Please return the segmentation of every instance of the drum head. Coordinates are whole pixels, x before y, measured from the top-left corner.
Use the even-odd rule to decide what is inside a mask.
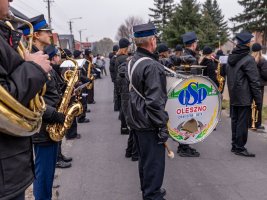
[[[186,144],[190,144],[197,143],[205,139],[214,129],[219,121],[221,109],[221,95],[213,81],[206,77],[200,76],[192,76],[182,80],[177,78],[176,83],[172,81],[172,87],[168,89],[168,100],[166,105],[166,109],[169,115],[169,132],[171,137],[176,141],[180,143]]]

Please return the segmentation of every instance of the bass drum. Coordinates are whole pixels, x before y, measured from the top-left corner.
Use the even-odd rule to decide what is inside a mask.
[[[218,122],[220,118],[221,112],[221,95],[217,87],[213,81],[206,77],[202,76],[190,76],[186,77],[182,76],[184,78],[171,77],[167,77],[167,84],[168,100],[166,106],[166,110],[169,115],[169,123],[168,125],[170,136],[176,141],[183,144],[192,144],[197,143],[203,140],[215,129]],[[177,76],[179,77],[179,73]]]

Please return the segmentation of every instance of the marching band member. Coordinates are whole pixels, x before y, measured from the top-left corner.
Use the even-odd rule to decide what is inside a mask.
[[[267,84],[267,63],[266,59],[262,56],[262,46],[258,43],[254,43],[252,46],[251,51],[252,49],[252,55],[255,59],[260,77],[260,87],[262,94],[261,103],[261,107],[257,107],[258,113],[258,118],[256,124],[255,123],[256,129],[263,130],[266,128],[263,126],[262,125],[262,109],[264,93],[264,86],[266,86]]]
[[[8,13],[9,3],[12,0],[0,0],[0,41],[1,45],[0,52],[0,84],[15,98],[25,106],[27,106],[32,98],[40,91],[47,80],[47,73],[51,70],[51,66],[49,65],[48,56],[40,52],[33,54],[24,51],[25,60],[24,61],[16,51],[17,46],[22,35],[16,31],[12,31],[9,27],[4,24],[3,20],[7,17]],[[34,164],[32,159],[33,157],[31,137],[16,137],[8,135],[4,133],[0,133],[0,199],[7,200],[23,200],[25,191],[31,184],[34,178],[33,167]]]
[[[209,77],[219,88],[219,83],[217,79],[217,73],[216,75],[217,65],[219,63],[215,62],[215,61],[213,57],[213,51],[211,47],[207,46],[206,45],[203,49],[203,57],[200,58],[200,65],[205,66],[207,67],[204,69],[203,75]]]
[[[236,37],[238,44],[229,56],[228,60],[227,71],[227,81],[229,92],[231,109],[232,109],[231,119],[232,133],[232,147],[231,151],[237,155],[241,156],[250,157],[255,157],[255,154],[249,153],[245,147],[247,141],[248,131],[248,124],[249,118],[253,98],[258,108],[262,107],[261,106],[261,102],[262,96],[260,86],[259,74],[257,69],[257,65],[254,58],[250,54],[251,39],[253,38],[253,35],[247,32],[243,32],[236,35]]]
[[[114,70],[116,74],[116,78],[114,81],[116,87],[116,94],[118,98],[118,107],[120,111],[121,129],[121,134],[129,134],[129,130],[128,130],[124,115],[122,112],[121,107],[121,85],[119,81],[118,82],[119,77],[118,70],[119,67],[127,62],[128,56],[128,50],[131,43],[130,43],[128,39],[124,38],[121,38],[119,41],[119,49],[116,55],[114,62]]]
[[[47,45],[44,50],[47,55],[48,53],[49,57],[50,63],[54,71],[56,72],[55,77],[58,87],[57,86],[58,93],[62,96],[65,90],[66,86],[62,77],[61,74],[60,66],[61,62],[61,54],[59,50],[53,45]],[[61,150],[62,141],[61,141],[59,142],[58,143],[58,152],[57,157],[56,168],[67,168],[71,167],[71,163],[72,159],[71,157],[68,157],[62,154],[62,148]]]
[[[79,139],[81,138],[81,134],[78,133],[77,126],[77,117],[74,117],[73,123],[72,124],[70,128],[71,129],[68,129],[66,134],[65,137],[68,140],[75,139]],[[72,52],[68,49],[64,49],[62,50],[66,53],[61,55],[62,61],[66,60],[68,55],[69,58],[73,58]],[[61,70],[62,76],[65,71],[63,70],[62,71]]]
[[[190,63],[193,64],[198,64],[197,57],[196,49],[197,47],[197,42],[198,42],[196,34],[193,32],[187,32],[182,36],[183,42],[185,45],[184,54],[182,55],[187,56],[191,56],[195,58],[197,58],[196,59],[195,63]],[[180,142],[177,151],[177,153],[182,157],[199,157],[200,155],[200,153],[195,149],[186,144],[182,144]],[[193,73],[197,73],[198,72],[193,69],[191,69],[192,74]]]
[[[89,49],[85,49],[85,59],[86,59],[91,62],[92,66],[90,74],[91,72],[91,74],[95,74],[97,73],[95,68],[94,67],[93,62],[93,58],[92,51]],[[88,97],[87,98],[87,103],[89,104],[93,104],[95,103],[94,96],[94,83],[92,83],[92,88],[87,90]],[[90,109],[87,109],[87,112],[90,112]],[[87,74],[88,72],[88,66],[87,68]],[[87,63],[86,63],[87,65],[89,64]]]
[[[110,64],[109,68],[112,81],[114,84],[114,99],[113,97],[114,105],[114,111],[119,111],[119,99],[117,95],[116,86],[116,76],[117,74],[115,70],[115,60],[117,56],[116,55],[117,51],[118,53],[119,47],[118,45],[114,45],[113,47],[113,51],[109,56],[110,60]]]
[[[58,83],[58,75],[56,71],[52,69],[50,73],[50,79],[46,83],[46,91],[44,97],[45,102],[47,107],[46,111],[44,112],[42,124],[40,131],[33,136],[34,149],[35,157],[35,178],[33,186],[33,193],[36,200],[41,200],[46,199],[48,200],[52,198],[52,189],[55,170],[57,158],[58,148],[58,143],[51,140],[49,134],[46,130],[47,125],[56,123],[63,124],[65,120],[65,114],[57,112],[57,108],[60,102],[61,96],[59,91],[60,86]],[[33,51],[45,50],[45,46],[50,45],[51,37],[52,36],[51,29],[49,29],[43,14],[29,20],[34,25],[34,34],[33,43],[34,41]],[[29,34],[28,28],[24,26],[20,27],[25,35]],[[54,56],[58,56],[56,53]],[[55,48],[55,53],[57,50]],[[51,61],[53,59],[50,57]]]
[[[133,27],[134,35],[134,39],[137,49],[128,67],[128,71],[131,89],[130,88],[129,101],[126,118],[128,126],[134,131],[139,157],[139,173],[141,186],[141,190],[143,195],[143,199],[152,199],[163,200],[166,193],[165,189],[161,188],[163,182],[165,166],[165,148],[163,144],[168,138],[168,134],[167,123],[169,118],[168,114],[165,110],[165,105],[167,100],[166,79],[163,66],[158,62],[157,57],[153,52],[155,52],[157,46],[156,29],[152,22],[147,24],[137,25]]]
[[[82,102],[81,100],[83,107],[83,113],[79,116],[78,117],[78,123],[89,123],[90,121],[87,117],[86,119],[87,103],[87,96],[84,96],[88,94],[84,92],[87,90],[84,88],[82,91]],[[80,79],[81,83],[91,82],[90,81],[90,80],[87,76],[87,71],[86,67],[87,67],[88,64],[85,64],[86,66],[82,66],[82,67],[80,71]],[[83,58],[82,51],[76,50],[74,50],[73,55],[74,55],[74,59],[81,59]]]

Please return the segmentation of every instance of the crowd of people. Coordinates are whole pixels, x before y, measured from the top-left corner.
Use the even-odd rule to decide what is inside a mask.
[[[182,35],[184,47],[181,45],[177,45],[173,52],[165,43],[157,44],[157,40],[156,27],[151,23],[139,25],[133,27],[134,35],[134,42],[137,47],[136,52],[132,55],[130,48],[131,43],[128,39],[123,38],[119,41],[119,45],[113,46],[113,51],[110,55],[110,72],[112,81],[114,84],[114,111],[119,111],[119,118],[121,121],[121,134],[129,134],[128,142],[125,154],[125,158],[131,158],[133,162],[139,160],[139,174],[143,199],[152,199],[163,200],[166,194],[166,190],[162,187],[165,165],[165,149],[163,144],[167,141],[169,135],[167,126],[168,120],[168,114],[165,110],[166,100],[167,102],[166,79],[164,71],[164,66],[169,68],[179,73],[180,66],[185,65],[200,65],[204,68],[189,68],[189,74],[207,76],[216,84],[218,88],[222,85],[220,92],[223,93],[226,81],[222,83],[218,79],[218,73],[227,81],[230,98],[230,102],[232,133],[232,147],[231,152],[239,156],[251,157],[255,157],[255,154],[248,152],[245,146],[247,141],[248,130],[251,126],[252,105],[252,101],[254,100],[258,114],[255,126],[257,130],[264,130],[265,128],[262,124],[262,111],[264,87],[267,83],[267,62],[262,55],[262,46],[258,43],[252,43],[253,35],[248,32],[242,32],[236,35],[236,46],[232,52],[228,57],[228,63],[221,63],[220,57],[225,56],[222,50],[218,49],[216,53],[211,47],[205,46],[200,52],[198,48],[198,40],[197,35],[193,32],[188,32]],[[178,155],[182,157],[198,157],[201,155],[197,150],[186,144],[179,144],[177,151]]]

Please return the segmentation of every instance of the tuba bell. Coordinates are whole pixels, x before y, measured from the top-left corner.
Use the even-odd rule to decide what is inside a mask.
[[[14,136],[23,137],[30,136],[36,133],[40,128],[42,121],[42,115],[46,108],[44,100],[41,95],[37,94],[29,103],[29,108],[25,107],[6,91],[5,88],[0,85],[0,132],[6,134]],[[20,23],[27,24],[30,29],[30,38],[29,38],[27,50],[30,51],[32,47],[33,27],[31,23],[23,19],[16,17],[10,12],[10,15],[6,22],[5,21],[6,25],[10,27],[10,29],[15,30],[9,20]],[[24,52],[26,48],[21,41],[17,49],[17,50],[21,57],[24,58]],[[44,93],[45,88],[42,92]]]

